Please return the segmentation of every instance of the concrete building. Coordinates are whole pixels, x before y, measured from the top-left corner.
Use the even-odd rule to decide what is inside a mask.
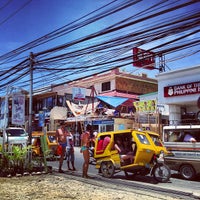
[[[195,67],[190,67],[176,70],[167,72],[161,73],[157,75],[158,85],[158,104],[165,104],[169,106],[169,123],[176,125],[182,123],[197,123],[197,115],[200,109],[197,105],[197,102],[200,97],[200,66],[193,66]]]
[[[80,112],[78,109],[74,109],[74,107],[84,108],[86,104],[91,104],[93,100],[95,103],[103,100],[109,110],[117,107],[121,113],[129,113],[132,107],[134,110],[133,102],[139,99],[139,95],[145,94],[147,93],[156,92],[158,87],[156,79],[148,78],[146,74],[138,75],[132,75],[124,72],[120,72],[118,68],[110,71],[79,80],[61,84],[62,85],[52,86],[51,91],[42,94],[34,95],[34,107],[33,109],[36,115],[41,109],[46,108],[48,112],[55,106],[59,106],[68,107],[70,112],[73,109],[72,116],[80,117],[81,114],[84,115],[83,108]],[[78,91],[85,98],[74,98],[74,88]],[[116,103],[116,98],[122,99],[122,103]],[[107,113],[107,116],[102,116],[103,118],[110,117]],[[69,118],[71,116],[71,112],[67,117]],[[119,126],[122,124],[120,120]],[[90,108],[91,111],[91,105]]]
[[[140,95],[153,92],[156,92],[158,88],[156,79],[148,78],[146,74],[142,74],[141,76],[134,75],[123,72],[120,72],[119,69],[115,69],[108,72],[96,75],[86,78],[82,79],[58,86],[52,87],[52,91],[57,93],[57,94],[62,96],[66,96],[71,99],[73,99],[71,95],[71,97],[69,95],[73,93],[72,90],[75,86],[76,87],[86,88],[86,92],[85,97],[89,97],[91,93],[91,87],[93,86],[95,89],[96,94],[94,95],[99,95],[117,97],[121,97],[128,98],[133,100],[138,100],[139,96]]]

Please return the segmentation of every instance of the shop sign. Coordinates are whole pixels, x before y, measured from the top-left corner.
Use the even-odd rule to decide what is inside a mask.
[[[100,124],[109,125],[113,125],[114,124],[114,120],[94,120],[93,122],[92,120],[92,125],[102,125]]]
[[[136,47],[134,48],[133,49],[133,65],[136,67],[148,69],[150,70],[155,69],[155,53],[147,50],[144,50]]]
[[[191,82],[193,83],[188,83],[184,84],[176,85],[164,87],[164,97],[170,97],[186,95],[196,94],[200,93],[200,82]]]

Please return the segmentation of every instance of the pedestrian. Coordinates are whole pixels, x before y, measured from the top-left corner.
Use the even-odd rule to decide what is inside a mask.
[[[59,171],[60,173],[64,173],[63,169],[62,171],[62,166],[65,154],[66,153],[67,139],[66,140],[67,132],[65,130],[65,123],[63,122],[60,123],[60,128],[57,129],[56,134],[56,139],[58,143],[61,146],[62,150],[61,148],[61,153],[59,161]]]
[[[82,177],[87,178],[89,178],[88,174],[89,162],[90,157],[89,156],[89,147],[90,137],[90,133],[91,129],[89,125],[88,127],[87,125],[86,130],[83,134],[82,132],[81,139],[81,148],[80,152],[83,153],[83,158],[84,160],[82,168]]]
[[[72,133],[68,130],[67,133],[67,139],[66,154],[66,158],[67,162],[68,170],[72,170],[75,171],[76,169],[74,165],[75,156],[74,153],[74,142]],[[70,162],[72,167],[71,169],[70,167]]]

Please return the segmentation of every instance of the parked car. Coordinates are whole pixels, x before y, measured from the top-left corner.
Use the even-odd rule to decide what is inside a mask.
[[[9,127],[5,129],[0,131],[0,149],[3,149],[3,143],[4,145],[4,150],[11,152],[12,150],[12,146],[15,145],[22,147],[26,147],[28,143],[28,134],[25,130],[24,128],[18,127]]]
[[[196,178],[200,175],[200,125],[190,125],[164,126],[163,129],[163,140],[164,144],[167,149],[167,150],[172,153],[170,155],[166,157],[166,162],[172,171],[173,170],[177,171],[181,176],[183,178],[187,180],[192,180]],[[195,141],[188,141],[184,140],[186,135],[190,134],[195,138]]]

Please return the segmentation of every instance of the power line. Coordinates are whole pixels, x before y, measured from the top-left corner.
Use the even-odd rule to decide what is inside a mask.
[[[12,13],[2,21],[0,23],[0,27],[2,25],[17,14],[19,12],[23,9],[25,8],[23,7],[25,7],[33,0],[29,0],[26,2],[19,8]],[[7,4],[11,2],[10,0],[5,6],[9,5]]]

